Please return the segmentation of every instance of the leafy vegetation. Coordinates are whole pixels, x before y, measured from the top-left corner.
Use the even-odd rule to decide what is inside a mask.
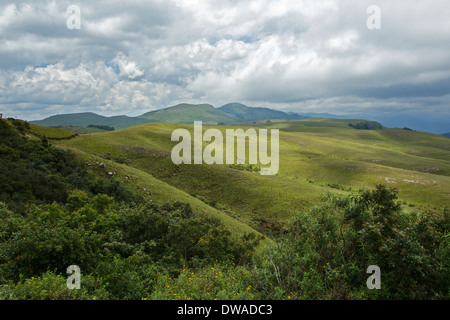
[[[115,129],[115,128],[110,126],[104,125],[95,125],[91,124],[86,127],[88,128],[94,128],[99,129],[103,131],[114,131]]]
[[[284,237],[279,240],[276,245],[267,248],[266,254],[259,258],[256,276],[259,290],[269,294],[269,298],[278,299],[287,297],[315,299],[441,299],[448,298],[450,286],[449,252],[450,213],[447,208],[440,212],[428,212],[421,214],[405,214],[397,202],[397,191],[379,184],[374,190],[365,191],[357,195],[345,197],[327,196],[323,205],[314,209],[310,212],[297,215],[291,221]],[[378,265],[381,270],[381,290],[370,290],[365,288],[366,270],[369,265]]]
[[[284,236],[260,253],[255,253],[256,237],[243,235],[240,239],[233,239],[217,220],[193,215],[190,207],[180,203],[160,206],[154,205],[129,206],[115,202],[113,198],[99,194],[90,199],[84,191],[73,190],[66,205],[29,205],[24,215],[14,214],[4,204],[0,206],[1,229],[0,266],[1,282],[0,298],[5,299],[258,299],[442,299],[448,297],[450,285],[450,244],[448,234],[450,227],[450,215],[447,209],[441,213],[433,212],[413,216],[404,214],[396,201],[396,191],[380,185],[375,190],[367,191],[353,197],[329,197],[324,205],[294,217],[289,224]],[[83,271],[83,290],[73,292],[63,285],[65,268],[75,262]],[[365,287],[366,267],[375,264],[382,269],[382,289],[372,291]]]
[[[249,259],[258,239],[246,235],[238,240],[232,239],[229,233],[217,221],[210,218],[193,215],[189,206],[179,203],[171,205],[141,205],[133,207],[117,203],[111,197],[99,194],[90,199],[84,191],[74,190],[70,195],[66,205],[29,205],[24,215],[15,214],[2,205],[0,209],[1,225],[0,271],[2,283],[6,285],[3,297],[15,297],[17,291],[22,295],[23,287],[32,286],[33,279],[37,279],[34,285],[41,286],[47,282],[49,286],[58,280],[51,275],[63,275],[68,266],[75,264],[83,270],[83,275],[87,275],[101,285],[103,294],[111,299],[139,299],[152,292],[156,277],[162,274],[170,276],[177,275],[185,264],[198,267],[211,263],[216,260],[233,261],[242,264]],[[96,289],[91,296],[97,296]],[[57,286],[61,290],[65,289]]]
[[[17,212],[24,212],[26,203],[30,201],[37,203],[50,203],[54,202],[63,203],[67,200],[69,190],[77,188],[84,190],[91,194],[95,194],[101,192],[115,197],[119,200],[133,200],[134,196],[128,189],[113,178],[99,177],[91,175],[86,171],[84,163],[74,157],[73,153],[52,146],[46,137],[37,135],[30,127],[27,122],[15,120],[0,121],[0,159],[2,166],[0,173],[0,201],[8,204],[9,208]],[[26,136],[35,134],[32,139]]]
[[[253,171],[248,163],[242,166],[206,165],[177,166],[172,163],[170,155],[175,142],[170,141],[172,131],[181,127],[193,131],[193,126],[159,123],[147,124],[113,132],[83,135],[71,140],[58,142],[59,146],[73,150],[80,150],[87,154],[105,156],[109,154],[111,161],[124,163],[131,167],[152,176],[162,182],[187,194],[196,194],[206,199],[205,203],[215,202],[222,212],[267,235],[274,233],[270,226],[284,224],[295,214],[321,202],[320,196],[330,190],[346,194],[366,188],[370,188],[380,183],[397,188],[402,202],[406,202],[405,208],[411,210],[437,210],[449,204],[448,197],[450,190],[450,147],[446,138],[436,135],[395,129],[373,130],[354,130],[348,126],[349,120],[335,119],[309,119],[296,121],[261,121],[253,125],[239,127],[245,130],[251,126],[257,128],[280,129],[280,170],[276,176],[266,177],[260,175],[258,171],[259,164],[253,166]],[[212,126],[218,129],[225,133],[225,126]],[[204,126],[204,131],[212,127]],[[211,208],[203,208],[209,212]]]
[[[426,208],[418,197],[414,203],[399,198],[404,191],[413,192],[400,184],[399,190],[379,183],[374,189],[354,183],[355,176],[338,167],[352,164],[354,168],[369,168],[363,165],[370,161],[371,170],[381,175],[389,163],[390,174],[410,172],[404,169],[396,171],[397,156],[402,155],[405,164],[413,167],[419,163],[439,164],[440,170],[433,173],[417,173],[422,178],[431,174],[443,194],[448,191],[447,152],[446,138],[401,130],[361,131],[348,128],[347,122],[335,120],[326,128],[322,119],[312,119],[305,122],[257,122],[256,127],[283,127],[280,150],[283,154],[280,175],[275,177],[260,177],[257,165],[225,166],[173,166],[167,154],[171,147],[170,134],[175,125],[159,124],[146,125],[119,131],[83,136],[57,142],[63,149],[54,146],[45,136],[45,128],[39,133],[26,122],[16,120],[0,121],[0,159],[4,169],[0,173],[0,299],[295,299],[448,299],[450,292],[450,214],[445,205],[447,199],[434,195],[435,190],[427,186],[415,192],[425,192],[429,202],[440,209]],[[82,270],[81,290],[68,290],[66,268],[77,264]],[[369,290],[366,285],[368,265],[378,265],[381,270],[381,290]],[[373,151],[384,162],[383,166],[364,158]],[[319,175],[314,165],[321,166],[327,179]],[[370,176],[360,172],[356,177],[370,180]],[[409,139],[414,142],[403,148],[403,142]],[[345,141],[336,147],[335,142],[344,137]],[[312,172],[301,171],[306,164]],[[362,150],[346,160],[354,150]]]
[[[378,130],[383,129],[383,126],[377,122],[371,121],[361,121],[363,122],[353,123],[349,123],[349,126],[355,129],[362,130]]]

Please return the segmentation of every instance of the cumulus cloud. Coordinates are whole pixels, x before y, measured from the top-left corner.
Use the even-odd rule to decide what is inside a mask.
[[[229,101],[239,101],[255,106],[265,106],[286,111],[306,112],[311,111],[356,114],[363,112],[375,113],[387,110],[417,110],[426,108],[431,112],[448,112],[450,100],[450,20],[447,15],[450,5],[447,0],[432,0],[423,2],[376,0],[381,10],[382,30],[369,30],[366,25],[368,7],[374,1],[330,0],[210,0],[96,1],[78,0],[82,23],[80,31],[66,28],[66,8],[73,3],[66,1],[43,0],[33,1],[3,1],[0,5],[0,107],[7,113],[30,119],[77,110],[98,112],[106,115],[119,114],[135,115],[181,102],[205,102],[218,106]]]
[[[123,53],[119,53],[113,60],[114,63],[118,66],[119,74],[123,77],[130,80],[135,80],[141,78],[144,73],[143,71],[138,68],[135,62],[131,61],[128,60]]]

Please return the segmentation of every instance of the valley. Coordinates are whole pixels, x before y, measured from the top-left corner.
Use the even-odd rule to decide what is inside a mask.
[[[354,130],[347,125],[349,120],[322,119],[284,120],[252,122],[254,128],[280,129],[280,169],[276,176],[262,176],[257,172],[245,171],[245,164],[240,170],[226,165],[174,165],[170,159],[171,150],[177,143],[171,141],[171,133],[178,128],[183,128],[193,133],[193,126],[159,123],[150,123],[112,132],[81,135],[69,140],[56,142],[58,146],[75,150],[97,157],[121,164],[125,168],[139,171],[208,204],[214,203],[215,208],[262,232],[273,233],[269,226],[281,227],[292,215],[320,204],[321,196],[327,193],[349,194],[373,187],[379,183],[397,188],[404,208],[409,211],[431,209],[437,210],[449,205],[450,193],[450,145],[447,138],[431,134],[407,131],[399,129],[369,130]],[[204,126],[204,130],[215,128],[223,132],[231,126]]]
[[[11,118],[0,122],[1,135],[0,156],[6,169],[0,173],[0,215],[1,223],[0,269],[6,280],[0,284],[0,299],[189,299],[284,299],[388,299],[445,297],[448,289],[448,240],[450,185],[450,145],[446,137],[412,130],[387,128],[375,122],[358,119],[309,118],[305,119],[253,119],[249,122],[197,126],[187,123],[151,122],[113,130],[106,124],[93,124],[89,127],[100,131],[84,133],[63,129],[77,124],[66,123],[57,127],[46,127]],[[265,167],[246,146],[244,155],[234,151],[235,161],[217,153],[214,165],[199,161],[189,164],[173,161],[172,153],[180,142],[172,139],[174,132],[182,132],[187,143],[184,152],[195,156],[195,143],[205,151],[211,141],[203,136],[225,137],[230,132],[266,132],[277,132],[278,172],[273,175],[260,174]],[[77,260],[87,282],[78,293],[67,289],[63,271]],[[383,290],[374,291],[365,286],[367,266],[376,264],[383,272]],[[201,119],[205,106],[200,105],[195,116]],[[190,121],[176,113],[178,122]]]

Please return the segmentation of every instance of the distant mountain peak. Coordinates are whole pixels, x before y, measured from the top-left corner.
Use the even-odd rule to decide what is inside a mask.
[[[287,120],[296,120],[303,119],[307,118],[307,117],[292,113],[289,114],[282,111],[275,110],[267,108],[259,107],[250,107],[238,102],[232,102],[224,105],[217,109],[221,110],[238,118],[243,122],[257,121],[274,119]]]
[[[140,118],[148,119],[159,122],[193,124],[194,121],[202,121],[206,124],[212,124],[210,125],[240,122],[239,118],[220,110],[209,104],[193,104],[184,103],[162,109],[156,110],[143,114]]]

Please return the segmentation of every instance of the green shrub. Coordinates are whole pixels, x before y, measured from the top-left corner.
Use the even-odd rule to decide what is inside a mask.
[[[51,272],[47,272],[38,277],[32,277],[21,281],[15,284],[12,284],[0,286],[0,300],[104,300],[108,298],[108,294],[103,290],[101,281],[98,280],[90,276],[82,276],[81,281],[81,288],[72,290],[68,289],[66,282],[67,282],[67,278],[61,275]]]
[[[246,268],[242,267],[218,265],[214,264],[213,266],[196,271],[191,269],[185,268],[178,276],[173,278],[167,275],[160,275],[154,292],[146,298],[153,300],[247,300],[258,299],[259,295],[254,289],[252,285],[254,280],[251,274]]]
[[[90,198],[84,191],[76,190],[69,193],[67,207],[55,203],[48,205],[28,205],[23,216],[8,210],[4,204],[0,203],[0,284],[7,284],[8,288],[21,291],[24,279],[37,279],[50,270],[58,274],[64,273],[69,265],[79,265],[83,274],[90,275],[101,281],[103,290],[110,299],[141,299],[150,295],[160,274],[176,277],[185,264],[200,267],[204,267],[217,260],[242,263],[250,261],[255,247],[259,240],[255,236],[243,235],[239,238],[234,238],[217,220],[204,216],[194,215],[189,205],[178,203],[162,205],[142,205],[133,207],[115,202],[111,197],[100,194]],[[55,284],[46,278],[44,282],[25,282],[26,286],[36,284],[38,288]],[[39,297],[33,293],[31,297]]]
[[[346,197],[328,196],[324,205],[305,214],[299,214],[290,222],[286,236],[271,247],[255,263],[255,275],[259,290],[266,293],[267,298],[284,298],[291,295],[296,298],[321,299],[437,299],[448,298],[450,285],[449,258],[449,242],[450,216],[448,210],[444,209],[442,213],[428,212],[418,215],[404,213],[397,201],[397,191],[379,184],[374,190],[365,191],[358,195]],[[377,265],[381,268],[382,290],[369,290],[366,286],[367,275],[366,270],[371,265]]]
[[[112,179],[105,177],[96,177],[86,171],[85,165],[70,152],[51,146],[43,136],[40,141],[27,138],[32,134],[26,122],[11,120],[12,125],[7,121],[0,121],[0,160],[3,170],[0,171],[0,200],[8,204],[9,208],[17,212],[24,212],[26,203],[31,202],[37,204],[57,202],[62,204],[66,202],[70,190],[75,189],[83,190],[92,195],[102,193],[114,197],[120,201],[137,201],[138,197],[116,179]]]
[[[108,294],[109,299],[118,300],[141,300],[154,290],[158,276],[165,273],[164,268],[156,266],[149,256],[139,252],[127,258],[124,258],[118,254],[107,254],[100,262],[95,273],[102,281],[104,285],[104,289]]]

